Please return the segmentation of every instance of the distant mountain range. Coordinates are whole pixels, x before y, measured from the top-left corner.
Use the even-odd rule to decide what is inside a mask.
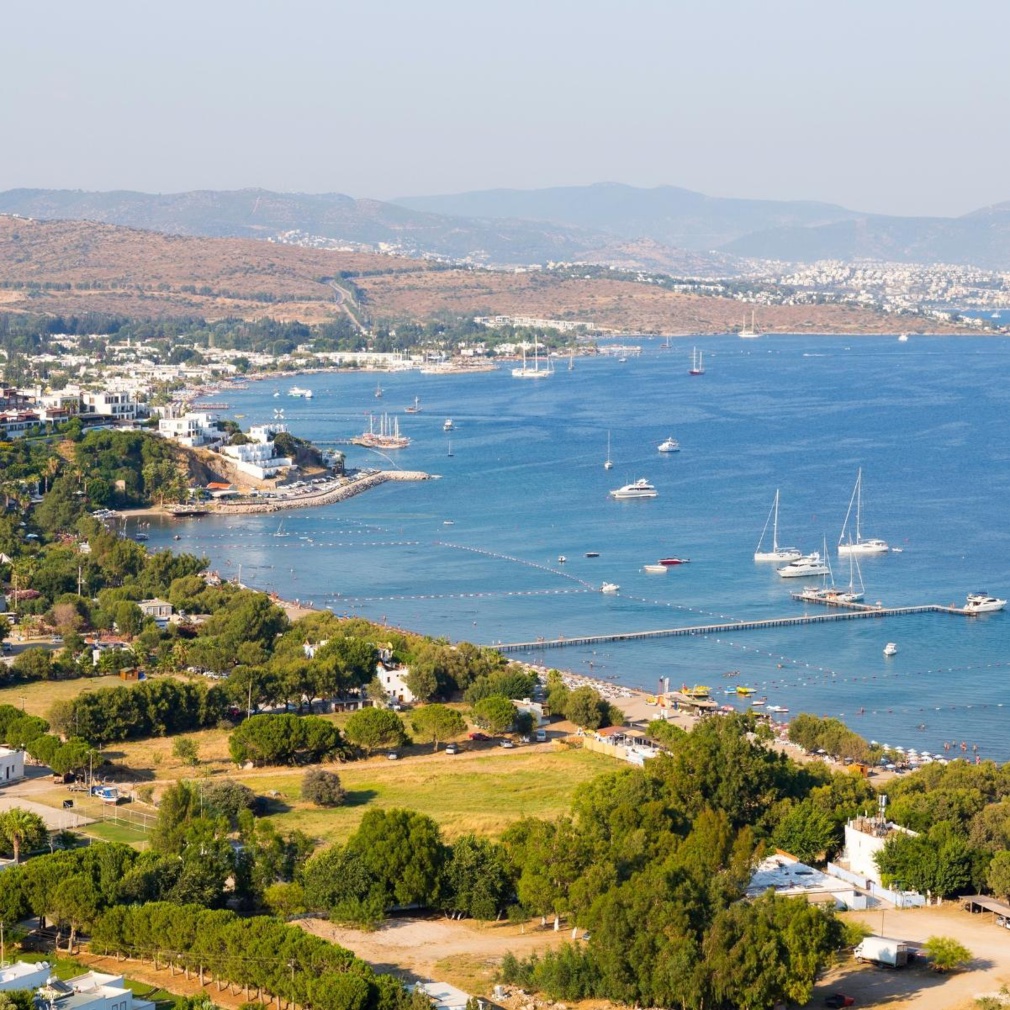
[[[443,196],[405,197],[389,203],[334,194],[281,194],[263,190],[199,191],[167,195],[19,189],[0,193],[0,212],[40,219],[88,220],[180,235],[271,239],[311,246],[330,244],[507,266],[552,262],[589,262],[683,274],[708,275],[736,273],[743,258],[804,262],[825,259],[879,259],[902,262],[971,264],[992,269],[1010,269],[1010,203],[995,205],[958,218],[909,218],[864,214],[826,203],[716,198],[670,186],[645,189],[610,183],[588,186],[530,190],[492,190]]]

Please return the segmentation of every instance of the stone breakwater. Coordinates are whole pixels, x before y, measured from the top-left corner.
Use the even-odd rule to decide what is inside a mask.
[[[212,514],[223,515],[269,513],[298,508],[318,507],[342,501],[389,481],[419,481],[436,479],[433,475],[420,471],[397,470],[393,471],[376,471],[353,477],[336,487],[316,492],[310,491],[287,498],[275,498],[267,500],[217,501],[209,510]]]

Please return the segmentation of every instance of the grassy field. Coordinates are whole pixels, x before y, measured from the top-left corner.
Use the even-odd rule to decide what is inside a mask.
[[[104,676],[60,681],[42,681],[26,683],[0,688],[0,704],[9,704],[22,709],[29,714],[44,717],[55,702],[74,698],[84,691],[119,686],[125,683],[116,677]]]
[[[555,817],[568,811],[575,788],[599,774],[620,768],[612,759],[578,749],[562,750],[531,746],[508,751],[492,748],[449,756],[442,752],[406,756],[395,762],[382,757],[333,767],[348,793],[347,805],[333,809],[319,809],[298,799],[303,770],[242,772],[233,776],[260,794],[270,795],[275,825],[283,830],[300,829],[310,836],[328,843],[345,840],[355,829],[368,808],[406,807],[427,814],[439,822],[447,840],[468,832],[496,836],[515,821],[526,816]]]

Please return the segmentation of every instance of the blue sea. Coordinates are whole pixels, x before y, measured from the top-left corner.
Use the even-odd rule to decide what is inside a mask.
[[[439,481],[388,484],[338,505],[278,514],[152,523],[150,547],[169,546],[206,555],[221,574],[300,601],[434,635],[488,644],[790,616],[804,611],[788,594],[801,586],[751,559],[777,488],[781,490],[780,543],[815,551],[826,539],[839,583],[849,582],[848,562],[834,553],[858,469],[863,469],[863,535],[885,538],[902,552],[860,560],[867,601],[893,605],[962,603],[971,590],[1010,596],[1010,446],[1005,431],[1010,412],[1010,341],[999,338],[767,336],[755,341],[715,336],[667,342],[641,337],[641,356],[579,358],[544,381],[518,381],[507,370],[469,375],[381,374],[384,398],[375,399],[376,373],[314,374],[215,394],[244,425],[271,420],[279,407],[293,435],[327,443],[361,432],[376,409],[395,413],[412,446],[388,455],[400,466],[440,475]],[[745,706],[723,692],[745,683],[791,711],[840,717],[868,739],[935,752],[963,741],[984,757],[1010,761],[1010,611],[973,618],[932,614],[532,651],[523,658],[652,691],[666,677],[672,686],[708,684],[717,700]],[[607,491],[641,476],[656,484],[659,498],[616,502]],[[346,446],[348,467],[390,466],[373,451]],[[646,575],[641,566],[671,554],[691,559],[663,575]],[[692,345],[704,348],[706,374],[688,376]],[[315,390],[311,401],[284,395],[294,381]],[[672,434],[683,449],[664,456],[655,447]],[[598,592],[604,580],[622,586],[616,597]],[[609,431],[614,469],[603,470]],[[898,643],[898,656],[883,657],[886,642]],[[422,413],[403,413],[419,396]]]

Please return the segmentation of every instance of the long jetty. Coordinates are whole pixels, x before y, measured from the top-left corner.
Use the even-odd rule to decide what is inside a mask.
[[[961,608],[931,604],[900,607],[872,607],[859,605],[833,612],[746,621],[738,621],[620,633],[539,639],[525,642],[497,643],[488,646],[503,653],[526,652],[539,649],[587,646],[625,641],[687,636],[704,636],[734,632],[798,626],[858,619],[894,617],[927,613],[943,613],[964,615],[968,612]]]

